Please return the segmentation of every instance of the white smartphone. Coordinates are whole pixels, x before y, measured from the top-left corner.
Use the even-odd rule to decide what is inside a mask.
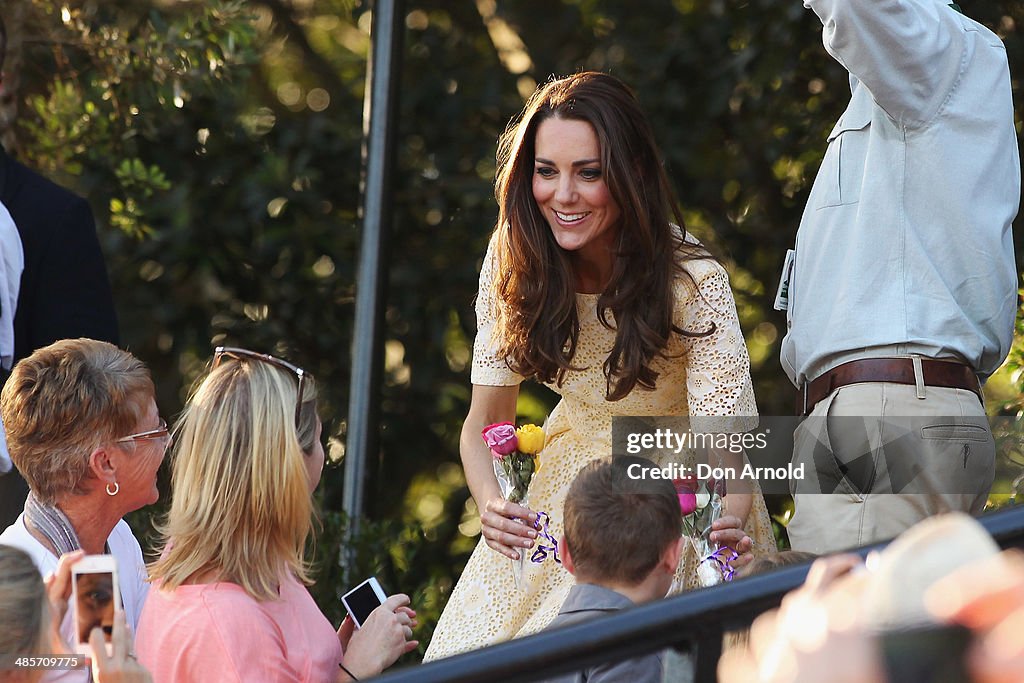
[[[79,654],[90,654],[89,637],[94,628],[99,627],[103,632],[108,655],[112,650],[112,632],[115,619],[120,617],[122,610],[119,587],[116,558],[111,555],[87,555],[72,566],[72,606],[75,629],[74,648]]]
[[[361,627],[369,616],[371,612],[383,603],[387,597],[376,578],[370,577],[342,596],[341,600],[348,613],[352,618],[357,628]]]

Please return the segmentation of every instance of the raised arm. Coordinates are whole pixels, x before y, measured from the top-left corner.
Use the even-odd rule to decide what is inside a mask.
[[[804,0],[804,4],[817,14],[823,25],[823,42],[826,50],[870,91],[876,103],[901,126],[915,127],[927,124],[938,112],[960,75],[965,43],[963,17],[946,3],[935,0]]]

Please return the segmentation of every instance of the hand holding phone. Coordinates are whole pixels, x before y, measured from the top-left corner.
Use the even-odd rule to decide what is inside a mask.
[[[103,633],[107,654],[111,654],[111,641],[116,620],[123,617],[118,580],[116,559],[111,555],[86,555],[71,567],[72,585],[72,599],[71,603],[75,628],[74,648],[76,652],[87,655],[91,653],[89,638],[94,628],[100,628]]]
[[[355,628],[356,617],[350,608],[350,617],[344,621],[338,633],[345,654],[342,664],[352,677],[360,679],[380,673],[402,655],[415,649],[419,643],[412,639],[413,630],[418,624],[415,613],[409,606],[410,600],[406,594],[395,594],[385,600],[361,621],[362,628]]]
[[[342,596],[342,602],[357,628],[361,628],[371,613],[388,598],[375,577],[370,577]]]

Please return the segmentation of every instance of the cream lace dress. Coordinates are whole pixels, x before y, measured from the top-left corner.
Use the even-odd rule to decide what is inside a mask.
[[[733,417],[731,431],[744,431],[757,425],[756,408],[749,371],[749,358],[738,321],[726,271],[713,260],[687,262],[697,288],[689,280],[679,279],[676,289],[676,324],[689,331],[705,331],[714,323],[717,330],[708,337],[692,338],[673,337],[667,358],[657,358],[652,367],[659,373],[655,391],[636,389],[623,399],[612,403],[605,399],[606,381],[601,367],[614,342],[614,331],[605,328],[596,316],[597,294],[578,294],[578,307],[581,330],[574,364],[584,370],[568,373],[562,387],[550,386],[562,396],[547,420],[548,441],[541,455],[542,468],[533,478],[529,492],[529,508],[550,513],[552,535],[561,536],[561,512],[568,487],[578,471],[593,459],[611,456],[611,418],[616,415],[633,416],[689,415],[693,423],[697,416],[718,416],[715,431],[723,431],[721,417]],[[515,587],[510,560],[489,548],[481,538],[445,607],[426,653],[425,660],[437,659],[539,631],[556,616],[574,580],[571,574],[550,558],[539,564],[526,561],[524,572],[526,593]],[[478,331],[474,347],[472,384],[492,386],[518,385],[522,380],[495,353],[491,287],[494,263],[490,249],[481,272],[477,304]],[[755,553],[775,552],[775,541],[763,498],[757,490],[745,529],[755,543]],[[676,586],[696,587],[695,554],[688,543],[680,564]]]

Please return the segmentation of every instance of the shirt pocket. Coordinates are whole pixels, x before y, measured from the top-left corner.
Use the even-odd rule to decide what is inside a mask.
[[[819,190],[815,207],[819,209],[834,206],[858,203],[864,174],[865,163],[871,120],[871,109],[863,106],[857,107],[851,106],[839,120],[828,137],[828,146],[818,176]]]

